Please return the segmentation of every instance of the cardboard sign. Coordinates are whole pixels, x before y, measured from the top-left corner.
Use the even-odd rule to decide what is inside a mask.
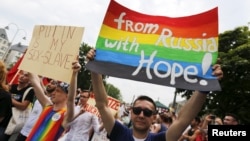
[[[72,62],[77,59],[78,54],[83,34],[84,29],[83,27],[63,26],[56,26],[38,25],[34,27],[32,38],[28,48],[22,61],[19,67],[20,70],[24,70],[30,72],[43,76],[69,83],[71,78],[72,71],[71,66],[72,68]]]
[[[212,65],[216,62],[218,54],[218,7],[205,12],[190,16],[173,18],[169,17],[147,15],[133,11],[121,5],[114,1],[111,1],[106,13],[96,44],[96,56],[94,61],[90,61],[87,65],[87,68],[98,73],[121,78],[129,79],[174,87],[195,90],[201,90],[205,91],[210,90],[219,90],[221,89],[217,79],[212,74]]]
[[[91,94],[91,95],[88,101],[87,102],[85,109],[87,111],[94,114],[100,118],[100,115],[97,108],[95,107],[96,103],[94,96],[94,94]],[[115,114],[117,114],[120,107],[120,101],[116,99],[109,96],[108,97],[108,105],[113,115],[115,116]]]

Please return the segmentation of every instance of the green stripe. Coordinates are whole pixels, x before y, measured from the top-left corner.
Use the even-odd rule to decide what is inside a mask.
[[[104,47],[105,40],[106,39],[99,36],[98,40],[97,41],[96,47],[100,49],[107,50],[115,52],[124,53],[134,55],[141,55],[141,50],[143,50],[145,55],[145,56],[149,56],[155,51],[157,51],[156,57],[159,58],[164,58],[162,59],[181,61],[188,62],[192,62],[197,63],[202,62],[202,60],[206,52],[200,52],[189,50],[191,51],[186,51],[182,49],[175,49],[168,47],[158,46],[153,47],[152,45],[144,44],[139,44],[139,47],[137,52],[134,51],[134,50],[130,52],[128,51],[124,51],[121,47],[118,51],[115,46],[115,48],[110,48]],[[213,64],[216,62],[218,54],[218,52],[214,52],[212,53],[213,59]],[[131,43],[130,41],[127,45],[127,48],[128,50],[131,44]],[[114,42],[117,40],[110,40],[109,38],[109,42]]]

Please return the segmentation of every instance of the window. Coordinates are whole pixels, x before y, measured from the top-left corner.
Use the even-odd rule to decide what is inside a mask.
[[[1,34],[0,37],[4,38],[5,39],[6,39],[6,35],[5,34]]]
[[[6,47],[2,46],[1,47],[0,49],[3,51],[5,51]]]

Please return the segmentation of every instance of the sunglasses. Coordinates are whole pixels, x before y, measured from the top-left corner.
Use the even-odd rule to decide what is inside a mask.
[[[52,79],[49,83],[53,85],[57,85],[59,83],[57,81],[53,80]]]
[[[80,98],[88,98],[90,97],[80,95]]]
[[[132,107],[132,110],[135,115],[138,115],[143,111],[144,116],[149,117],[153,115],[155,113],[153,111],[148,109],[144,109],[140,107]]]

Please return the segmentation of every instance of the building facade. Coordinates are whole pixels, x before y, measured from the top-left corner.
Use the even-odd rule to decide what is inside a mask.
[[[0,28],[0,59],[3,60],[3,58],[9,46],[9,42],[6,31],[5,30],[5,29]]]
[[[5,64],[8,69],[12,67],[23,54],[27,48],[29,46],[23,45],[20,43],[19,43],[12,45],[8,38],[7,34],[5,30],[6,29],[0,28],[0,58]]]

